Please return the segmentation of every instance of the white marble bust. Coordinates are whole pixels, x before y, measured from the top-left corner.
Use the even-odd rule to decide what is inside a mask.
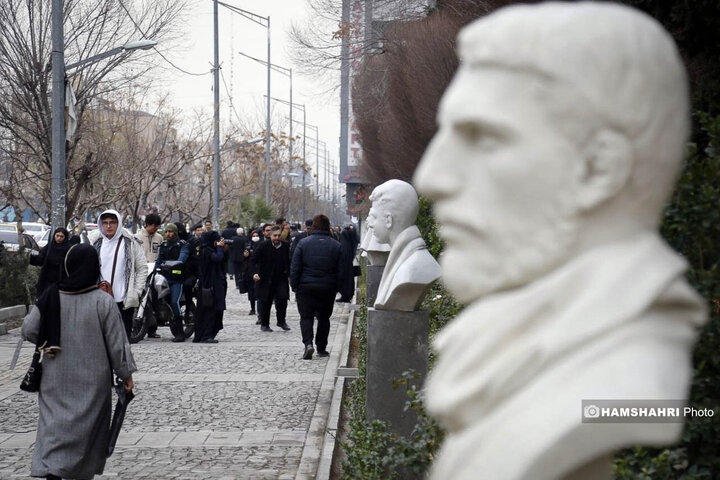
[[[362,253],[362,256],[366,256],[368,260],[368,264],[372,266],[383,266],[386,264],[391,248],[389,244],[378,242],[371,229],[367,225],[367,220],[365,223],[364,233],[359,247]]]
[[[391,248],[380,283],[374,307],[381,310],[413,311],[417,310],[432,282],[440,277],[440,267],[427,249],[418,229],[415,225],[418,213],[418,196],[411,184],[394,178],[376,187],[371,194],[372,207],[368,215],[368,227],[379,244],[389,244]]]
[[[581,2],[507,7],[469,25],[459,35],[460,68],[441,101],[438,115],[439,129],[414,176],[419,193],[432,197],[447,249],[441,258],[444,283],[460,301],[471,304],[436,337],[434,345],[439,357],[427,383],[427,407],[449,431],[431,472],[434,479],[542,480],[611,479],[611,457],[617,449],[637,444],[666,445],[680,440],[682,423],[630,424],[581,424],[582,399],[682,399],[688,396],[692,372],[691,352],[706,315],[705,304],[684,279],[686,263],[663,242],[657,233],[662,210],[679,172],[689,128],[687,79],[673,39],[649,16],[618,4]]]

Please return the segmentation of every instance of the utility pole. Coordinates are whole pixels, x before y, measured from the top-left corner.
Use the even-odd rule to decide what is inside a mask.
[[[269,205],[271,201],[270,194],[270,175],[269,171],[270,167],[270,156],[271,140],[270,136],[271,132],[270,117],[271,87],[271,46],[270,23],[270,18],[268,15],[267,20],[267,98],[266,121],[266,154],[265,177],[266,203]]]
[[[213,141],[214,158],[213,162],[214,176],[214,185],[215,183],[213,202],[213,223],[216,229],[219,229],[220,174],[220,143],[219,139],[220,117],[219,82],[219,53],[218,10],[218,0],[213,0],[214,18],[214,62],[213,66],[214,80],[214,117],[213,124],[214,128]]]
[[[63,13],[63,0],[53,0],[51,15],[51,34],[52,48],[51,57],[52,87],[51,116],[52,138],[51,204],[51,221],[53,228],[65,227],[66,187],[65,183],[66,169],[65,130],[65,113],[64,109],[65,87],[64,46]]]

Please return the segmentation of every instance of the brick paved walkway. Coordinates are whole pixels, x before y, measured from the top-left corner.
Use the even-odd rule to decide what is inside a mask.
[[[159,328],[162,339],[147,339],[132,347],[139,370],[135,375],[137,397],[131,404],[115,454],[108,460],[103,478],[140,479],[310,479],[316,477],[341,350],[347,324],[348,311],[345,305],[337,303],[331,325],[329,344],[330,357],[303,361],[297,306],[292,301],[288,309],[289,333],[278,329],[271,333],[260,332],[254,317],[248,317],[249,303],[235,291],[229,291],[224,329],[218,336],[219,344],[171,344],[168,328]],[[32,345],[25,343],[18,365],[14,371],[7,370],[19,334],[16,330],[8,335],[0,336],[0,479],[27,478],[37,422],[37,396],[19,391],[18,386],[32,355]]]

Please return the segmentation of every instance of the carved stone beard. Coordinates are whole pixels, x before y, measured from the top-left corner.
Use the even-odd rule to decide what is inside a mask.
[[[546,208],[547,214],[540,218],[516,220],[493,218],[491,213],[486,218],[489,233],[484,233],[485,225],[480,225],[478,232],[467,231],[468,237],[459,246],[450,242],[440,260],[445,285],[460,302],[469,303],[487,294],[520,286],[540,277],[566,261],[569,250],[575,243],[579,231],[577,214],[565,213],[559,204],[569,205],[567,201],[558,202],[558,208]]]

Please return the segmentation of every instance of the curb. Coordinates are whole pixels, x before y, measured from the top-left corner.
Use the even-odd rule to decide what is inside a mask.
[[[326,480],[330,478],[336,447],[338,442],[337,437],[337,432],[339,427],[341,408],[345,390],[348,380],[357,375],[347,375],[347,370],[358,370],[347,368],[356,310],[351,308],[348,317],[347,325],[346,329],[336,375],[336,381],[332,399],[330,406],[325,435],[325,439],[322,450],[316,478],[320,480]]]
[[[24,317],[27,313],[27,309],[25,305],[18,305],[9,307],[0,308],[0,335],[4,335],[8,333],[8,330],[6,322],[8,320]]]

